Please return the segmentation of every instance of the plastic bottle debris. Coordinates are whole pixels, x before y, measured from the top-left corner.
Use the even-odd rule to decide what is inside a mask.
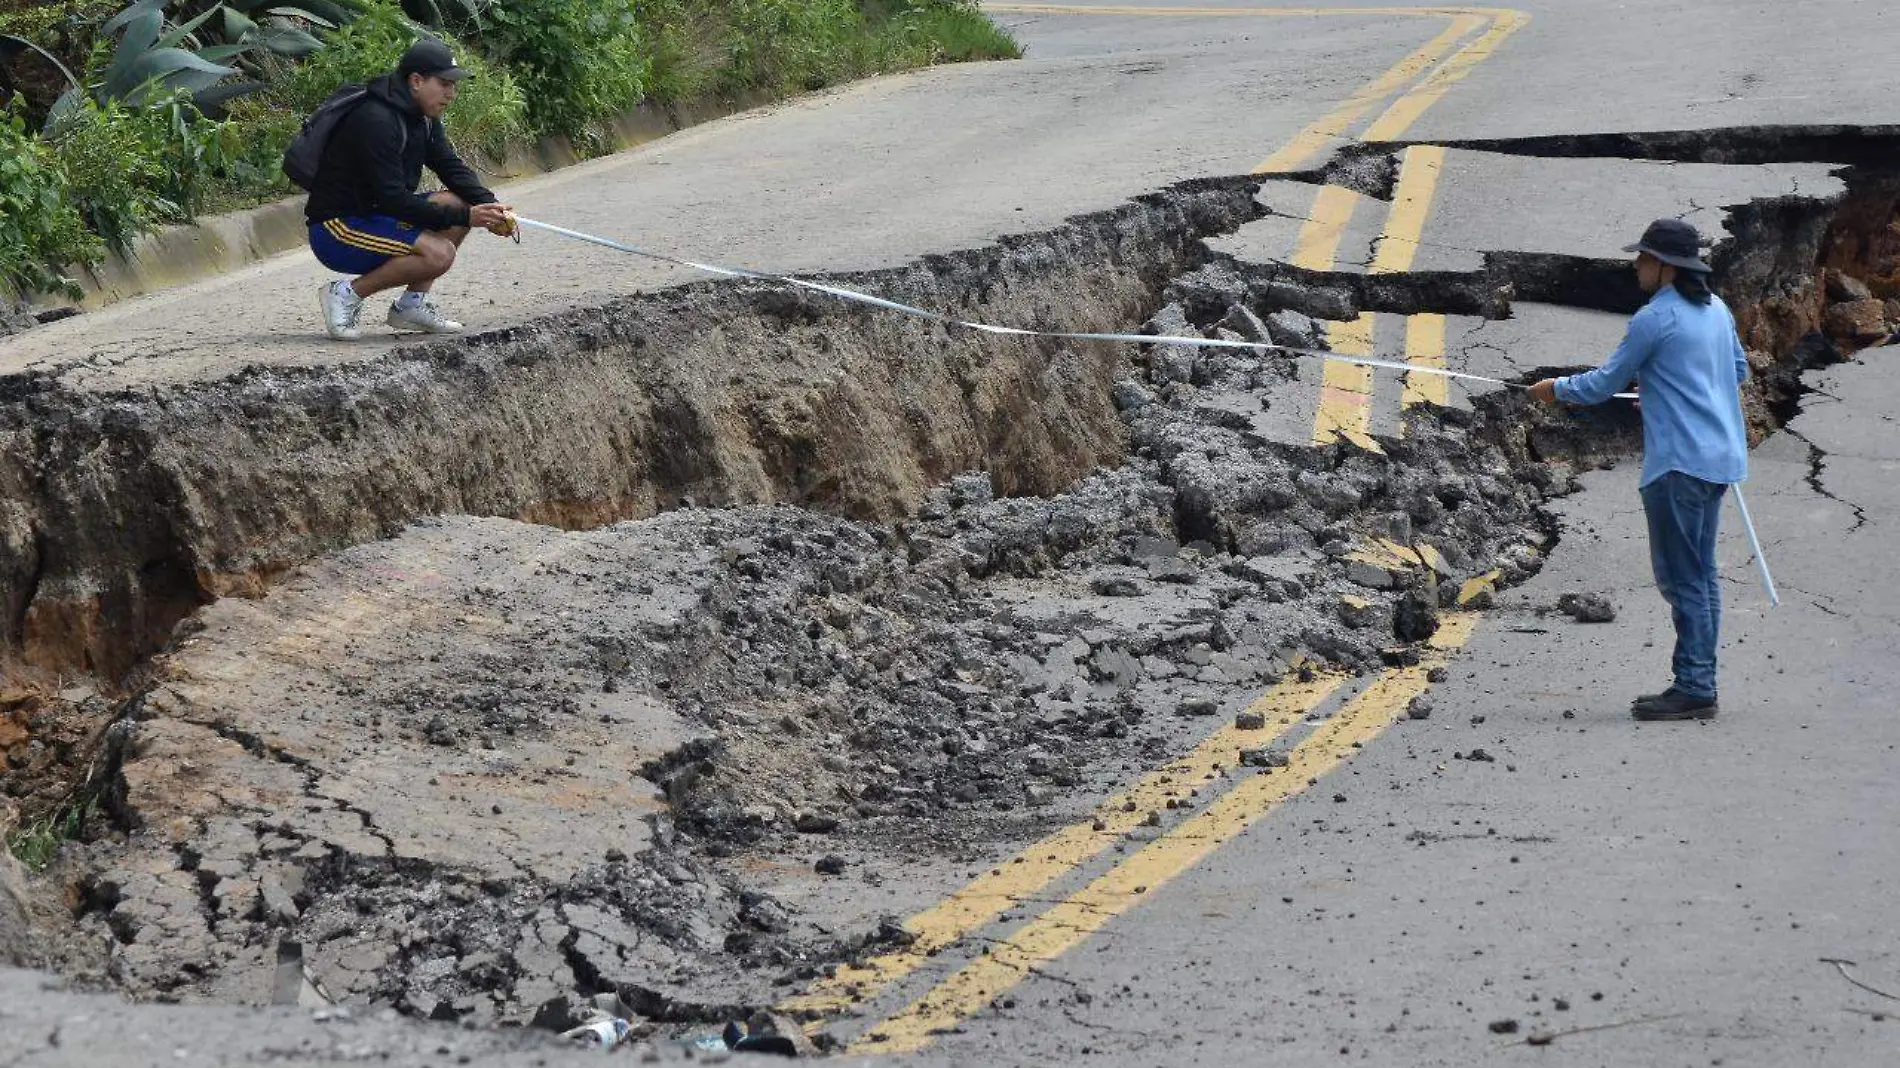
[[[611,1049],[625,1041],[632,1030],[631,1022],[617,1017],[610,1017],[583,1024],[562,1033],[561,1039],[586,1041],[603,1049]]]

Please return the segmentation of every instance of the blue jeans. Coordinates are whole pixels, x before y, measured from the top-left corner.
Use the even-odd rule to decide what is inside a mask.
[[[1714,699],[1717,694],[1717,650],[1721,608],[1715,552],[1722,500],[1728,487],[1672,470],[1640,490],[1647,519],[1655,581],[1672,611],[1676,640],[1672,662],[1675,688],[1693,697]]]

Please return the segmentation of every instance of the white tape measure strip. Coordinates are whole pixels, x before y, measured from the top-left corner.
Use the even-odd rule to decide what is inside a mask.
[[[1366,367],[1476,382],[1521,390],[1530,387],[1496,378],[1378,358],[1352,357],[1328,351],[1276,345],[1271,343],[1157,335],[1044,331],[967,321],[887,299],[789,276],[696,262],[528,218],[515,217],[518,224],[649,259],[669,263],[722,276],[775,282],[952,326],[998,335],[1141,344],[1160,344],[1202,348],[1224,348],[1287,353]],[[1733,486],[1735,497],[1770,603],[1779,605],[1778,594],[1761,548],[1739,484]],[[1615,393],[1619,399],[1638,399],[1636,393]]]

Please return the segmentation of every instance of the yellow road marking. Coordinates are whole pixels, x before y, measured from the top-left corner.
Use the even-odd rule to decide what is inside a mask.
[[[1413,146],[1406,149],[1386,226],[1369,273],[1400,273],[1413,267],[1447,151],[1438,146]],[[1429,367],[1444,368],[1445,318],[1433,312],[1408,317],[1406,332],[1407,362]],[[1401,401],[1403,407],[1426,401],[1446,404],[1448,379],[1434,375],[1407,375]]]
[[[1446,318],[1438,313],[1421,313],[1410,316],[1407,321],[1406,348],[1407,362],[1418,366],[1442,369],[1446,367],[1445,350]],[[1449,380],[1439,375],[1415,375],[1407,374],[1401,401],[1402,408],[1422,403],[1447,405],[1449,397],[1448,388]]]
[[[1163,809],[1170,797],[1181,797],[1236,765],[1239,749],[1270,744],[1326,699],[1343,681],[1339,675],[1319,675],[1310,682],[1288,681],[1270,689],[1247,708],[1267,721],[1264,730],[1239,730],[1230,722],[1180,758],[1149,774],[1132,788],[1098,806],[1090,819],[1059,829],[973,881],[937,905],[907,920],[904,926],[916,939],[908,947],[864,961],[863,966],[846,966],[778,1007],[789,1012],[829,1015],[868,998],[912,973],[933,955],[984,926],[1084,862],[1106,850],[1144,822],[1150,812]]]
[[[958,1024],[1129,909],[1150,893],[1193,866],[1348,758],[1393,723],[1409,701],[1429,688],[1429,672],[1444,662],[1446,653],[1463,645],[1473,631],[1474,616],[1447,615],[1432,643],[1439,652],[1416,665],[1387,671],[1289,753],[1289,765],[1273,773],[1248,776],[1201,812],[1136,852],[1073,895],[1054,906],[896,1014],[870,1029],[853,1047],[854,1052],[911,1052],[926,1046],[935,1035]]]
[[[1462,48],[1413,90],[1394,102],[1363,134],[1362,139],[1369,141],[1393,140],[1401,135],[1454,85],[1468,76],[1478,63],[1489,57],[1512,34],[1529,22],[1530,17],[1523,12],[1507,9],[1491,9],[1488,13],[1492,21],[1490,28],[1476,40]]]
[[[1329,360],[1324,367],[1320,403],[1315,419],[1313,442],[1323,445],[1342,433],[1363,447],[1381,451],[1364,431],[1369,425],[1367,401],[1371,383],[1370,369]],[[1332,270],[1343,233],[1361,197],[1352,190],[1330,185],[1320,187],[1307,221],[1303,223],[1289,262],[1295,267],[1316,271]],[[1364,314],[1354,322],[1328,324],[1330,349],[1349,355],[1370,355],[1373,317]]]
[[[928,956],[994,920],[1011,907],[1101,851],[1132,829],[1126,819],[1144,814],[1161,797],[1169,769],[1191,782],[1198,766],[1217,771],[1227,752],[1242,743],[1267,744],[1300,717],[1268,713],[1268,730],[1239,738],[1229,725],[1180,762],[1150,775],[1133,789],[1096,810],[1101,832],[1075,825],[1046,838],[906,924],[918,939],[907,949],[843,969],[783,1007],[818,1013],[834,1011],[883,989],[914,971]],[[1493,8],[1167,8],[1004,3],[985,6],[998,12],[1171,17],[1192,16],[1365,16],[1450,17],[1447,28],[1304,130],[1255,169],[1257,173],[1297,169],[1377,103],[1443,56],[1454,44],[1489,19],[1493,29],[1454,54],[1413,91],[1431,88],[1433,102],[1503,39],[1495,28],[1506,21],[1513,30],[1528,19],[1519,12]],[[1358,197],[1345,190],[1323,187],[1297,247],[1294,263],[1329,270]],[[1320,703],[1339,683],[1322,677],[1317,690],[1279,687],[1262,697],[1255,707]],[[1338,722],[1330,723],[1301,746],[1296,768],[1309,768],[1308,779],[1335,765],[1345,754],[1313,758],[1315,740],[1344,730]],[[1383,679],[1354,702],[1355,722],[1365,717],[1368,701],[1382,703],[1408,685]],[[1447,650],[1461,645],[1469,633],[1470,620],[1448,619],[1434,642]],[[1378,128],[1401,130],[1430,104],[1409,109],[1410,118],[1402,118],[1403,97],[1380,117]],[[1371,352],[1371,318],[1343,325],[1345,342]],[[1252,777],[1231,793],[1258,794],[1260,777]],[[1423,680],[1426,666],[1399,672]],[[1360,432],[1355,440],[1376,451],[1378,445]],[[1222,812],[1233,820],[1233,804],[1224,796]],[[1291,782],[1298,778],[1291,770],[1278,781]],[[1214,840],[1195,859],[1221,844]],[[1209,811],[1189,822],[1204,822]]]
[[[1370,405],[1373,380],[1372,368],[1335,361],[1327,361],[1324,367],[1320,397],[1312,438],[1313,444],[1324,445],[1341,436],[1368,451],[1383,453],[1383,449],[1370,436]],[[1328,323],[1328,344],[1331,351],[1348,356],[1371,356],[1375,318],[1372,313],[1361,313],[1354,321]]]
[[[1462,584],[1457,600],[1458,606],[1465,607],[1484,595],[1495,593],[1496,583],[1501,577],[1501,571],[1495,570],[1469,579]]]
[[[1319,190],[1308,218],[1301,226],[1290,261],[1293,266],[1316,271],[1331,270],[1336,260],[1338,247],[1346,227],[1361,197],[1357,192],[1343,187],[1327,185]]]
[[[1439,146],[1412,146],[1405,151],[1393,199],[1368,273],[1377,274],[1401,273],[1412,268],[1447,151]],[[1363,448],[1383,452],[1370,436],[1374,376],[1370,368],[1329,361],[1325,368],[1312,437],[1313,443],[1323,445],[1342,436]],[[1343,355],[1370,356],[1374,349],[1375,318],[1371,313],[1363,313],[1352,323],[1333,323],[1329,328],[1330,348]],[[1439,325],[1438,357],[1442,366],[1443,317],[1436,317]],[[1408,322],[1408,354],[1414,337]],[[1316,199],[1315,218],[1321,217]]]
[[[1402,273],[1410,269],[1416,257],[1437,184],[1446,156],[1446,149],[1439,146],[1411,146],[1404,151],[1399,176],[1383,232],[1369,270],[1373,274]]]
[[[1376,105],[1425,71],[1432,71],[1418,87],[1393,103],[1366,132],[1365,139],[1390,139],[1396,137],[1512,32],[1528,20],[1528,16],[1512,9],[1469,7],[1264,8],[1171,7],[1013,3],[985,3],[986,11],[1005,13],[1151,17],[1303,17],[1349,16],[1450,18],[1443,32],[1405,57],[1304,129],[1255,168],[1255,174],[1290,172],[1305,166],[1331,142],[1345,139],[1345,131]],[[1432,70],[1455,44],[1489,21],[1490,29]]]
[[[1485,21],[1478,15],[1457,15],[1442,32],[1357,91],[1334,109],[1304,128],[1285,145],[1261,162],[1254,170],[1255,174],[1282,173],[1296,170],[1308,164],[1329,144],[1344,139],[1346,130],[1377,103],[1390,95],[1436,62],[1460,40]]]

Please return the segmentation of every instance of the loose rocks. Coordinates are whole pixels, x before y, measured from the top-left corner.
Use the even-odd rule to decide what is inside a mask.
[[[1439,617],[1436,598],[1418,590],[1409,590],[1401,597],[1394,610],[1393,623],[1394,635],[1400,640],[1406,642],[1422,642],[1432,637],[1439,628]]]
[[[1181,700],[1176,707],[1179,715],[1191,717],[1199,717],[1212,716],[1219,712],[1219,702],[1216,698],[1205,696],[1197,696]]]
[[[1616,609],[1608,597],[1600,593],[1564,594],[1557,603],[1558,609],[1582,623],[1605,623],[1615,621]]]

